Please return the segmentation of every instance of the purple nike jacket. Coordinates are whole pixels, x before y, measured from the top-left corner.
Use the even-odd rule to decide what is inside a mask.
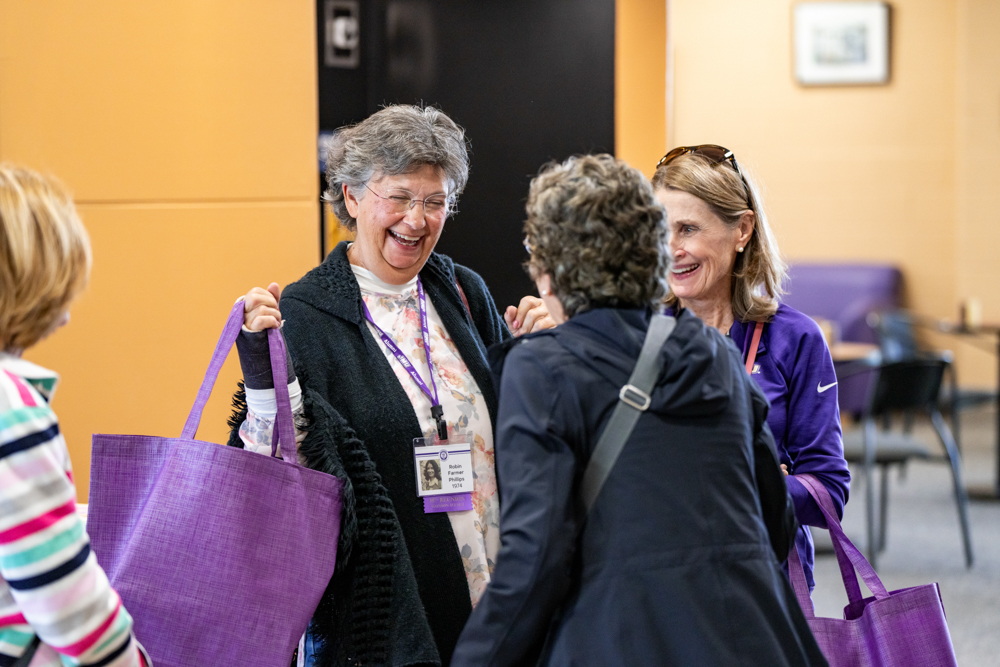
[[[820,328],[811,318],[782,303],[771,322],[765,324],[751,375],[772,404],[767,420],[775,440],[782,463],[787,465],[790,475],[786,478],[798,521],[802,525],[796,538],[796,545],[811,589],[813,584],[814,548],[807,526],[827,527],[818,505],[794,475],[808,473],[820,480],[828,490],[841,517],[849,495],[850,475],[843,453],[842,434],[833,361]],[[744,362],[749,351],[755,322],[735,322],[730,331],[731,340],[741,349]]]

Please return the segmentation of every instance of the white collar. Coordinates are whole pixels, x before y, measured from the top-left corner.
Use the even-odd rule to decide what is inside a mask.
[[[370,293],[400,295],[412,292],[416,287],[417,277],[402,285],[393,285],[386,283],[380,279],[372,272],[362,267],[352,264],[351,268],[358,282],[361,291],[365,293]]]
[[[4,352],[0,352],[0,368],[13,374],[23,379],[33,386],[47,401],[51,401],[59,381],[59,375],[53,371],[40,366],[20,357]]]

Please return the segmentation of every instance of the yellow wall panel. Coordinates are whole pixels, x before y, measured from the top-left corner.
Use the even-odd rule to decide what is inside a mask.
[[[975,298],[982,303],[984,320],[1000,323],[1000,264],[997,260],[997,250],[1000,246],[1000,161],[991,158],[1000,154],[1000,40],[1000,3],[995,0],[963,0],[959,4],[958,129],[957,166],[958,213],[955,255],[958,285],[958,299]],[[967,344],[958,347],[965,379],[975,380],[978,384],[996,386],[997,360],[996,355]],[[996,341],[983,340],[987,348]]]
[[[317,125],[314,3],[303,0],[275,2],[264,0],[176,0],[171,2],[24,0],[0,0],[0,158],[55,173],[72,184],[79,201],[151,201],[316,198],[316,139]]]
[[[90,288],[74,306],[70,324],[25,354],[29,359],[61,373],[63,379],[53,402],[71,453],[81,502],[86,502],[89,485],[90,441],[92,433],[117,433],[179,436],[226,318],[236,298],[254,286],[276,281],[283,285],[298,278],[315,264],[318,206],[312,202],[284,204],[142,206],[80,206],[81,214],[93,240],[94,266]],[[199,439],[224,443],[231,396],[241,372],[234,350],[203,418]]]
[[[651,177],[657,162],[666,151],[666,33],[667,27],[666,0],[616,0],[615,65],[615,140],[617,156]]]
[[[804,87],[794,81],[792,61],[792,0],[760,0],[750,3],[721,0],[671,0],[671,35],[674,60],[672,124],[675,144],[718,143],[733,149],[740,163],[756,173],[764,184],[764,197],[782,251],[791,260],[875,261],[899,264],[905,275],[907,304],[920,314],[944,318],[957,316],[956,211],[956,76],[958,62],[956,3],[933,0],[901,0],[892,3],[892,77],[889,85]],[[936,343],[953,346],[957,341],[934,339]]]
[[[295,280],[316,262],[318,211],[316,167],[317,108],[314,3],[310,1],[199,0],[153,3],[107,0],[73,3],[46,0],[0,0],[0,158],[57,175],[73,190],[93,242],[95,264],[90,287],[73,308],[71,324],[27,353],[28,357],[63,374],[63,382],[54,401],[73,458],[80,500],[88,498],[90,435],[97,432],[179,435],[224,320],[235,298],[254,285]],[[229,400],[240,371],[235,356],[226,367],[198,435],[217,443],[225,438]]]

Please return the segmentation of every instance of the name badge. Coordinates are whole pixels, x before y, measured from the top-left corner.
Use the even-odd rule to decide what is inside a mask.
[[[474,489],[471,455],[471,439],[456,437],[454,433],[452,438],[446,441],[435,438],[419,438],[414,440],[414,454],[416,481],[418,496],[423,497],[425,513],[472,510],[471,493]]]
[[[471,455],[471,444],[451,441],[426,446],[415,446],[414,451],[418,493],[420,497],[462,493],[470,493],[473,489],[473,481]]]

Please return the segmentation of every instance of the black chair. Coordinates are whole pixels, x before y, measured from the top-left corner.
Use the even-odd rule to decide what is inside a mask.
[[[951,352],[936,352],[923,349],[918,345],[915,334],[915,326],[919,323],[912,313],[904,310],[887,310],[876,312],[872,312],[867,315],[866,322],[876,332],[883,362],[900,361],[906,359],[939,358],[949,362],[947,377],[939,403],[943,412],[949,415],[955,441],[961,452],[962,444],[960,424],[960,410],[995,401],[995,394],[988,391],[964,390],[959,389]]]
[[[866,484],[867,555],[872,565],[876,566],[878,552],[884,550],[886,539],[889,470],[892,465],[904,465],[912,459],[939,461],[950,464],[967,568],[974,563],[968,520],[968,501],[961,474],[961,455],[950,430],[941,413],[938,402],[943,378],[949,366],[947,359],[911,359],[872,366],[861,363],[838,369],[838,380],[860,373],[874,373],[862,419],[863,428],[859,431],[844,433],[845,459],[863,467]],[[912,414],[927,413],[944,449],[944,455],[933,456],[925,445],[906,431],[901,432],[878,428],[878,420],[887,422],[897,413]],[[875,466],[880,468],[881,478],[879,522],[875,518],[874,477]],[[879,537],[876,542],[876,525]]]

